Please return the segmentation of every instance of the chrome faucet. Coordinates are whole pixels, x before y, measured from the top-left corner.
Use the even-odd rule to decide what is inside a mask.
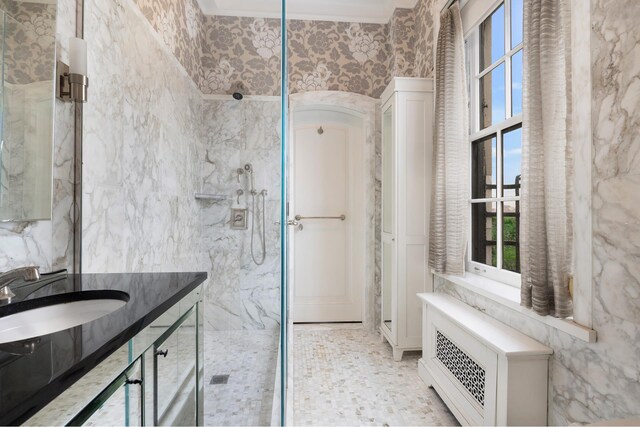
[[[29,267],[23,267],[8,271],[4,273],[0,273],[0,305],[8,304],[15,295],[10,288],[10,284],[19,279],[23,280],[25,282],[31,282],[40,280],[39,267],[35,266],[31,266]]]

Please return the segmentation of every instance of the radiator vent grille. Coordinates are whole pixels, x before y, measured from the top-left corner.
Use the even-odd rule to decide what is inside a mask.
[[[485,370],[479,365],[463,351],[438,330],[436,330],[436,357],[451,373],[478,402],[482,406],[484,406],[485,374]]]

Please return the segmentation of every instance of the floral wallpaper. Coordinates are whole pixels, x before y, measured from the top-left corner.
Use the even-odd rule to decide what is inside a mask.
[[[236,91],[254,95],[280,95],[280,48],[281,43],[280,20],[272,19],[218,16],[205,16],[204,34],[201,57],[203,72],[200,88],[206,94],[232,93]]]
[[[415,23],[416,43],[413,49],[415,52],[415,68],[417,77],[429,77],[433,76],[434,60],[434,54],[433,50],[434,42],[434,23],[432,11],[434,0],[419,0],[414,10],[415,16]]]
[[[202,49],[204,16],[196,0],[133,0],[147,19],[158,33],[166,45],[184,67],[194,82],[199,83],[202,75],[201,55]]]
[[[388,26],[378,24],[364,24],[341,22],[291,20],[288,24],[289,84],[290,93],[317,90],[335,90],[352,92],[378,98],[389,81],[389,65]]]
[[[2,54],[5,66],[4,81],[11,84],[27,84],[42,81],[49,81],[53,79],[53,67],[55,59],[55,37],[56,5],[6,0],[0,2],[0,7],[6,14],[4,29],[5,38]]]
[[[431,76],[433,69],[433,19],[431,15],[432,0],[420,0],[414,9],[397,9],[388,24],[373,24],[326,21],[288,20],[289,89],[291,93],[318,90],[347,91],[378,98],[392,76]],[[230,94],[238,90],[249,95],[280,95],[280,59],[281,27],[279,19],[203,15],[195,0],[134,0],[167,45],[171,49],[204,94]]]
[[[416,23],[416,14],[414,9],[396,9],[389,23],[389,38],[391,57],[389,70],[392,76],[407,77],[416,77],[415,61],[416,55],[415,48],[417,40],[417,36],[415,27]]]

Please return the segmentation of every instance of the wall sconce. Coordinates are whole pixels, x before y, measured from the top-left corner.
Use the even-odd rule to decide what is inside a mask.
[[[89,80],[87,76],[87,44],[83,39],[72,37],[69,41],[69,48],[70,66],[61,61],[57,61],[57,97],[65,102],[78,102],[83,103],[87,102],[87,89],[89,85]]]

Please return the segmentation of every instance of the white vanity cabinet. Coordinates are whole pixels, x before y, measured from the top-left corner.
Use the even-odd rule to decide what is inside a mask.
[[[416,294],[432,291],[432,279],[427,266],[433,141],[433,116],[434,104],[432,79],[410,78],[394,78],[382,95],[382,228],[381,232],[382,252],[381,268],[382,284],[382,315],[380,327],[382,338],[387,340],[393,349],[394,360],[400,361],[405,350],[421,350],[421,304]]]

